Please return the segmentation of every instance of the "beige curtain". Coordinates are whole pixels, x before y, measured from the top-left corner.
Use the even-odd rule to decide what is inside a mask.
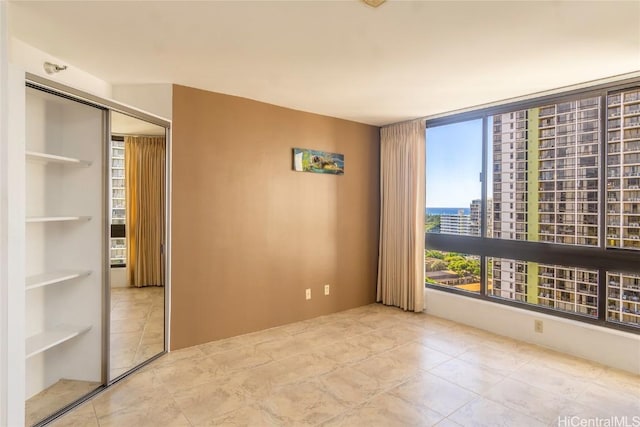
[[[165,204],[165,137],[135,137],[125,136],[125,179],[126,199],[127,261],[129,285],[136,287],[164,285],[164,267],[162,263],[161,246],[164,242]]]
[[[381,204],[380,235],[377,294],[377,301],[387,305],[397,306],[405,310],[420,312],[424,310],[424,221],[425,199],[425,121],[421,120],[385,126],[381,130]]]

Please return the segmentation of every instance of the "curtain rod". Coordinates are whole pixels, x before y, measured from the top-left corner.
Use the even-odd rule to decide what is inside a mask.
[[[126,136],[133,137],[151,137],[166,138],[166,135],[155,135],[135,134],[121,133],[113,132],[112,131],[111,136],[126,137]]]

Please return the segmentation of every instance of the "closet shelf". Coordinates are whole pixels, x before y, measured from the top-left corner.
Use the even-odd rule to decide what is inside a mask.
[[[70,166],[83,167],[87,167],[91,166],[92,162],[90,161],[56,155],[47,153],[28,151],[26,151],[26,159],[30,161],[34,161],[48,163],[54,163],[66,165]]]
[[[36,275],[30,276],[26,278],[26,290],[29,290],[71,280],[77,278],[87,276],[92,273],[91,271],[71,270],[61,270],[59,271],[54,271]]]
[[[26,339],[26,359],[59,345],[84,333],[90,330],[91,326],[78,327],[76,326],[63,325],[56,328],[37,334]]]
[[[38,216],[36,217],[27,217],[25,222],[29,223],[54,222],[75,221],[87,221],[91,219],[91,216]]]

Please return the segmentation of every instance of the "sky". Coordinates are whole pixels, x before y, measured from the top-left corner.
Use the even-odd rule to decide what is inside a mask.
[[[481,185],[479,178],[482,167],[482,119],[435,127],[427,128],[426,145],[426,207],[451,207],[468,208],[472,199],[481,199]]]

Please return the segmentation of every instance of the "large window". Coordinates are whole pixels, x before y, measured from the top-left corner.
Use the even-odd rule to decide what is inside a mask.
[[[125,195],[125,180],[124,159],[125,153],[124,142],[122,138],[113,138],[111,142],[111,196],[110,200],[111,208],[111,218],[110,261],[112,266],[125,266],[126,262],[125,214],[126,210]]]
[[[463,282],[472,278],[469,269],[451,268],[476,262],[481,266],[474,289],[478,297],[599,323],[634,328],[640,326],[640,268],[635,251],[640,250],[640,88],[625,81],[625,85],[602,87],[498,107],[427,122],[427,185],[425,219],[426,241],[425,267],[428,286],[469,294]],[[457,264],[434,261],[440,252],[442,261],[456,257]],[[443,268],[444,272],[434,271],[434,265]],[[435,276],[448,278],[438,281]]]
[[[426,187],[425,232],[451,235],[480,236],[482,211],[481,198],[482,146],[483,120],[472,120],[427,129],[427,137],[429,150],[426,161]],[[453,287],[459,290],[476,293],[480,293],[480,257],[467,254],[432,250],[425,253],[425,271],[427,283],[442,286]],[[442,182],[448,183],[443,187]]]

